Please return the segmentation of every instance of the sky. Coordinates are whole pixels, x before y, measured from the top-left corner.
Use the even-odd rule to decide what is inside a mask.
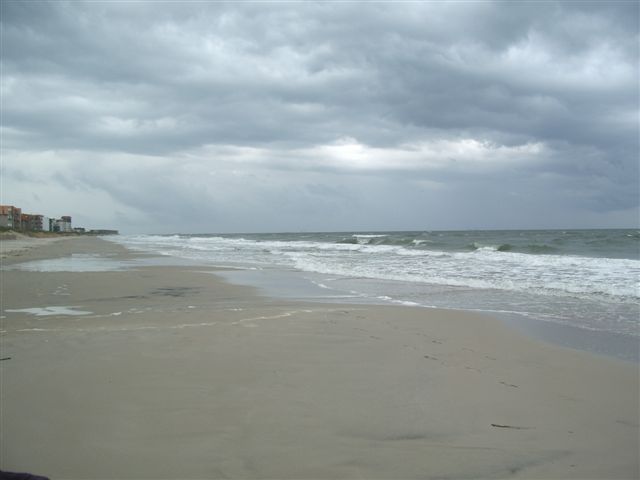
[[[51,217],[72,215],[74,226],[118,229],[124,233],[214,233],[239,232],[640,227],[639,130],[639,3],[635,1],[498,2],[484,1],[396,2],[52,2],[1,0],[0,202]]]

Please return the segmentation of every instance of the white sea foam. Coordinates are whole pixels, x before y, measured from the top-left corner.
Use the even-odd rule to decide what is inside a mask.
[[[24,313],[36,316],[44,316],[65,315],[74,316],[89,315],[94,312],[79,310],[76,309],[80,307],[66,306],[48,306],[46,307],[38,307],[18,309],[5,309],[4,312],[15,313]]]

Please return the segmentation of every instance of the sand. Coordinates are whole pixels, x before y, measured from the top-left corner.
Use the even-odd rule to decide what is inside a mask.
[[[5,257],[2,274],[0,470],[31,472],[56,478],[251,478],[310,479],[371,478],[639,478],[638,365],[547,344],[514,331],[496,319],[463,312],[417,308],[299,303],[262,297],[254,289],[223,283],[214,269],[191,266],[140,266],[130,270],[102,272],[39,272],[8,270],[15,262],[80,253],[105,255],[118,260],[136,259],[136,254],[98,238],[72,238]]]
[[[70,238],[65,236],[44,238],[39,238],[31,237],[14,232],[0,232],[0,259],[9,259],[6,261],[15,261],[17,257],[21,257],[28,253],[32,255],[28,258],[34,258],[34,255],[40,255],[47,257],[51,255],[47,247],[56,242],[66,240]]]

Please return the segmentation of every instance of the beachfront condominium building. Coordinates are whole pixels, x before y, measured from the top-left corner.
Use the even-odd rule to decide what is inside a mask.
[[[0,205],[0,226],[10,228],[16,230],[22,229],[22,213],[21,209],[10,205]]]
[[[37,231],[44,231],[44,216],[37,214],[22,214],[21,217],[22,226],[22,230]]]
[[[63,216],[58,219],[49,218],[39,214],[23,214],[21,209],[11,205],[0,205],[0,227],[8,228],[14,230],[19,231],[23,230],[28,231],[73,232],[72,221],[72,216]]]
[[[72,224],[72,220],[70,216],[63,216],[59,219],[50,219],[50,230],[56,232],[73,232]]]

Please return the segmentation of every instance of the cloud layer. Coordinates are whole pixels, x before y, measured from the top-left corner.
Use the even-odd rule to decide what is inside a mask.
[[[129,231],[227,231],[638,226],[639,11],[637,2],[561,2],[505,4],[488,2],[364,3],[270,3],[26,2],[2,2],[2,201],[53,215],[69,213],[86,224],[112,226]]]

